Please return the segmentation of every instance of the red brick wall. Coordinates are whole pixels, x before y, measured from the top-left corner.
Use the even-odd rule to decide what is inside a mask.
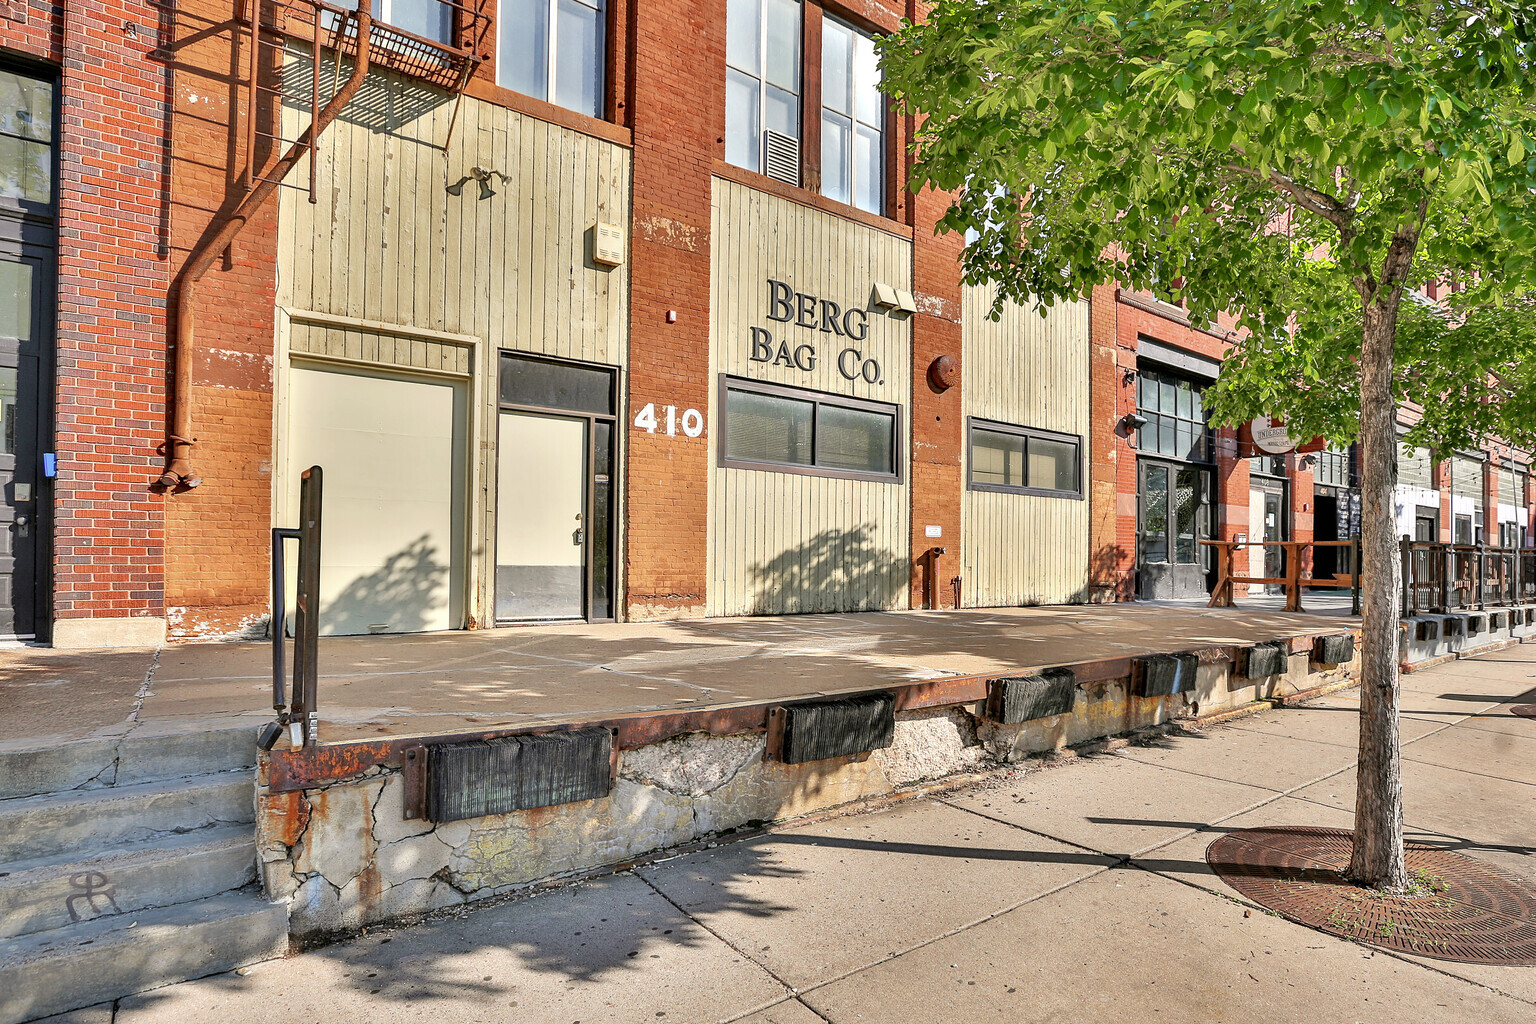
[[[1135,410],[1134,387],[1122,385],[1122,369],[1134,369],[1134,356],[1118,346],[1118,305],[1115,286],[1095,286],[1090,297],[1090,360],[1089,501],[1090,594],[1094,601],[1112,602],[1131,598],[1134,584],[1135,532],[1134,479],[1130,496],[1131,510],[1129,520],[1121,514],[1121,465],[1135,463],[1133,442],[1116,434],[1115,426],[1126,413]]]
[[[934,226],[950,205],[949,195],[928,191],[910,199],[914,214],[913,283],[919,312],[912,321],[912,424],[910,492],[911,506],[911,546],[910,599],[912,607],[923,607],[928,586],[926,553],[932,548],[943,548],[932,585],[932,605],[941,608],[956,606],[952,580],[959,575],[961,544],[961,497],[963,488],[960,449],[962,443],[961,384],[940,392],[929,382],[928,367],[943,354],[961,360],[961,286],[958,263],[964,237],[954,234],[934,236]],[[943,534],[938,540],[926,537],[926,526],[939,526]]]
[[[166,601],[175,637],[218,636],[257,622],[268,607],[271,508],[272,408],[277,196],[273,194],[237,237],[227,259],[218,259],[196,287],[192,406],[196,439],[191,461],[204,481],[200,487],[167,497]],[[243,181],[248,40],[240,39],[238,61],[233,61],[234,7],[225,0],[183,0],[178,10],[171,173],[171,264],[177,274],[200,239],[214,233],[245,193]],[[264,104],[256,111],[261,124],[270,131],[273,111]],[[271,161],[270,143],[258,143],[258,160]]]
[[[708,0],[657,0],[630,5],[631,66],[629,108],[634,132],[631,254],[629,417],[648,403],[708,409],[711,219],[711,167],[723,149],[725,29],[722,4]],[[703,615],[706,591],[707,480],[712,428],[695,440],[630,427],[628,434],[627,489],[626,612],[633,619]],[[668,311],[676,310],[676,323],[667,323]]]
[[[56,450],[60,458],[54,510],[54,616],[59,619],[160,616],[164,609],[162,558],[164,529],[162,501],[148,486],[157,472],[164,382],[165,264],[161,256],[164,193],[165,77],[163,66],[145,58],[156,42],[157,7],[137,0],[111,0],[59,9],[34,3],[26,7],[13,0],[0,18],[0,46],[61,65],[60,167],[57,188],[58,257]]]

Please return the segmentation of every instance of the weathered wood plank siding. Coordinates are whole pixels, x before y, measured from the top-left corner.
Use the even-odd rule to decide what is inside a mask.
[[[625,148],[465,96],[447,155],[442,150],[453,108],[452,94],[381,72],[370,77],[370,87],[322,137],[317,151],[318,203],[310,205],[306,190],[283,189],[279,215],[278,304],[300,309],[477,336],[496,347],[623,366],[627,350],[627,265],[609,269],[590,261],[591,227],[599,221],[628,226],[630,156]],[[475,166],[507,173],[512,180],[491,179],[496,195],[481,200],[477,181],[469,180],[459,196],[445,190]],[[285,134],[300,132],[308,112],[285,110]],[[307,182],[307,166],[300,166],[293,181]]]
[[[1043,319],[1036,308],[1009,304],[997,323],[988,319],[996,288],[966,286],[962,301],[962,408],[968,422],[974,418],[1077,435],[1083,439],[1081,475],[1086,478],[1089,419],[1088,310],[1085,303],[1057,305]],[[962,499],[961,577],[963,607],[981,607],[1074,602],[1086,599],[1088,582],[1088,501],[1065,498],[967,490]],[[963,477],[968,480],[968,449],[962,448]]]
[[[322,135],[316,153],[317,203],[308,203],[308,159],[296,169],[278,203],[278,306],[356,320],[355,327],[306,328],[287,339],[295,356],[312,353],[392,367],[471,373],[475,420],[493,425],[479,434],[477,492],[471,505],[487,549],[477,552],[476,613],[482,623],[492,603],[495,525],[497,349],[619,366],[619,395],[626,394],[628,265],[608,268],[591,262],[592,228],[601,220],[628,232],[631,158],[627,148],[465,96],[449,140],[454,94],[376,70],[339,120]],[[479,338],[479,365],[462,365],[474,356],[468,346],[437,346],[409,333],[411,328]],[[481,199],[479,183],[470,178],[457,196],[446,191],[477,166],[498,172],[489,182],[495,194]],[[284,136],[295,138],[308,122],[307,106],[287,106],[284,112]],[[625,521],[621,486],[616,517],[621,552]],[[320,75],[326,86],[339,79],[327,62]],[[308,70],[292,77],[307,98]]]
[[[718,178],[713,182],[712,381],[722,374],[899,405],[901,483],[839,479],[752,469],[711,468],[707,612],[712,615],[792,613],[902,608],[907,604],[910,502],[905,478],[909,456],[910,318],[874,309],[870,299],[876,281],[901,289],[911,288],[911,242],[900,236],[849,221]],[[768,279],[782,281],[796,291],[869,310],[867,338],[860,342],[768,319]],[[750,361],[750,327],[770,328],[775,341],[815,346],[814,370]],[[836,366],[839,353],[850,346],[883,369],[876,382],[845,379]],[[713,389],[709,414],[716,463],[724,438],[715,427],[720,421],[718,389]]]

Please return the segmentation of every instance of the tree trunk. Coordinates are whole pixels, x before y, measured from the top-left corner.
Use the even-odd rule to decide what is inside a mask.
[[[1401,891],[1408,883],[1404,852],[1399,713],[1398,643],[1400,568],[1395,509],[1398,446],[1392,382],[1395,335],[1401,289],[1387,285],[1365,305],[1361,364],[1360,455],[1362,502],[1362,586],[1363,642],[1361,646],[1361,698],[1357,794],[1353,853],[1347,874],[1353,881],[1376,888]]]

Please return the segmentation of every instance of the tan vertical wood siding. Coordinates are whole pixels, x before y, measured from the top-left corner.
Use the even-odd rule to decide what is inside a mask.
[[[290,179],[301,188],[282,190],[278,213],[278,305],[370,323],[353,331],[335,330],[297,344],[320,344],[387,365],[417,366],[430,346],[406,336],[390,337],[388,324],[483,338],[484,364],[472,367],[481,415],[495,422],[497,348],[618,366],[622,378],[627,359],[628,265],[608,268],[591,261],[592,229],[599,220],[628,231],[631,157],[627,148],[465,96],[449,139],[454,94],[385,72],[375,72],[339,120],[322,135],[316,153],[317,203],[309,204],[307,158]],[[471,507],[481,519],[480,537],[495,537],[496,452],[492,432],[478,451],[480,488]],[[503,173],[490,179],[495,195],[482,199],[477,181],[466,181],[459,196],[446,191],[476,166]],[[284,135],[294,139],[308,122],[307,105],[284,110]],[[480,608],[491,608],[491,581],[484,571],[477,583]],[[308,72],[294,63],[291,80],[307,88]],[[621,486],[616,516],[622,552],[624,515]],[[329,86],[334,70],[326,63],[320,78]],[[494,566],[494,551],[485,551],[479,563]]]
[[[875,310],[870,299],[876,281],[901,289],[911,288],[911,241],[718,178],[713,191],[711,378],[724,374],[898,405],[901,437],[896,456],[904,471],[909,458],[910,318]],[[907,484],[840,479],[752,469],[724,469],[711,468],[708,613],[715,615],[871,610],[906,607],[909,569],[909,502]],[[797,291],[868,309],[868,336],[860,342],[768,320],[768,279],[780,280]],[[775,341],[816,346],[815,370],[808,371],[749,360],[751,326],[771,329]],[[878,361],[884,373],[873,383],[847,380],[837,371],[837,354],[849,346]],[[715,427],[720,421],[718,389],[713,389],[709,419],[715,462],[724,439]]]
[[[451,94],[386,74],[375,74],[369,88],[319,140],[317,204],[303,190],[283,189],[279,218],[278,303],[300,309],[477,336],[500,348],[623,366],[626,350],[627,265],[609,269],[590,261],[591,229],[598,220],[628,228],[630,155],[625,148],[465,96],[446,157],[442,149],[454,108]],[[494,196],[482,200],[472,179],[456,197],[445,190],[476,165],[506,173],[512,180],[491,179]],[[307,112],[285,110],[285,130],[291,137],[302,129]],[[300,185],[307,180],[307,165],[293,176]]]
[[[996,292],[992,286],[965,286],[962,302],[962,406],[965,416],[1076,435],[1081,439],[1079,474],[1086,494],[1089,420],[1088,309],[1085,303],[1057,305],[1042,319],[1037,308],[1008,304],[996,323],[988,318]],[[1080,499],[966,490],[962,500],[962,605],[980,607],[1073,602],[1085,599],[1088,585],[1088,501]],[[962,447],[962,470],[968,480],[968,447]]]

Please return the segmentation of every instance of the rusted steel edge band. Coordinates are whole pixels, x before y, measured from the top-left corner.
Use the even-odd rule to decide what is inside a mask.
[[[464,733],[398,736],[387,739],[347,741],[297,749],[273,750],[264,766],[268,791],[278,793],[315,788],[354,778],[377,766],[401,767],[406,749],[421,746],[427,739],[439,744],[599,727],[615,731],[615,749],[633,749],[694,732],[724,736],[768,731],[770,709],[783,704],[814,698],[804,694],[732,707],[639,714],[604,719],[566,722],[536,726],[518,725]],[[897,712],[985,701],[990,680],[1036,673],[1047,667],[1071,667],[1079,685],[1106,683],[1129,678],[1134,655],[1058,666],[1046,665],[876,687],[854,688],[845,692],[893,691]],[[1236,660],[1236,651],[1248,644],[1197,647],[1179,653],[1193,653],[1204,665]],[[1308,651],[1319,633],[1288,637],[1293,652]]]

